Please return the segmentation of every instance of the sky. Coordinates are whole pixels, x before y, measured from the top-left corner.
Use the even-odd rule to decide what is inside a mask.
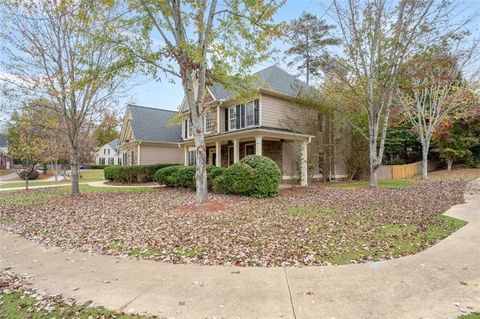
[[[163,78],[161,82],[155,81],[145,76],[137,74],[132,79],[129,84],[130,89],[119,99],[120,107],[124,107],[128,103],[134,103],[140,105],[171,110],[177,110],[183,98],[183,92],[180,81],[175,78]],[[278,22],[283,21],[288,22],[300,16],[305,11],[309,12],[318,16],[325,20],[330,24],[334,24],[332,2],[331,0],[287,0],[286,4],[278,10],[275,19]],[[275,64],[295,75],[296,70],[292,68],[288,68],[283,53],[287,49],[287,45],[283,39],[278,39],[273,46],[280,52],[272,55],[270,59],[255,66],[252,70],[254,72]],[[469,9],[464,11],[461,15],[471,15],[473,12],[480,11],[480,0],[453,0]],[[476,38],[480,38],[480,17],[477,17],[476,22],[473,23],[475,29],[474,32]],[[0,127],[8,121],[8,117],[0,115]]]
[[[161,82],[152,81],[143,76],[136,76],[132,81],[134,87],[129,90],[128,95],[120,100],[120,104],[124,105],[130,102],[140,105],[171,110],[177,110],[183,98],[183,92],[181,84],[177,79],[171,78],[165,79]],[[319,16],[333,24],[329,17],[326,13],[327,9],[331,9],[331,0],[288,0],[286,4],[278,10],[276,17],[276,21],[289,21],[300,16],[303,11],[307,11],[315,14]],[[276,63],[279,66],[293,74],[295,73],[295,69],[289,69],[281,54],[286,48],[286,44],[280,40],[275,43],[276,48],[281,51],[270,59],[255,66],[252,71],[258,71]],[[173,79],[177,83],[171,83]]]

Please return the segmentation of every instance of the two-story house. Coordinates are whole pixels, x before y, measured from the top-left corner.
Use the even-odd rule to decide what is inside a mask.
[[[121,165],[121,160],[118,155],[118,139],[116,139],[112,141],[108,143],[107,143],[97,150],[95,154],[95,161],[97,165]]]
[[[121,160],[124,165],[137,165],[163,163],[177,163],[182,164],[184,160],[183,150],[180,148],[178,143],[182,141],[180,125],[171,125],[170,121],[178,112],[167,110],[129,104],[126,108],[121,129],[119,141],[119,149]]]
[[[279,165],[284,179],[299,178],[302,185],[306,185],[309,174],[318,176],[321,159],[327,145],[341,142],[332,138],[326,142],[323,125],[326,120],[322,114],[315,111],[297,106],[292,100],[298,93],[300,89],[306,89],[308,85],[275,65],[255,73],[260,80],[258,96],[249,101],[238,101],[233,94],[220,85],[214,85],[208,88],[207,104],[214,105],[205,115],[205,139],[207,148],[208,164],[226,167],[238,161],[244,156],[253,154],[266,156],[272,159]],[[195,161],[195,150],[191,126],[188,119],[182,123],[182,140],[181,145],[184,151],[184,165],[193,165]],[[332,169],[331,174],[336,177],[342,177],[346,174],[341,151],[334,151],[335,158],[332,162]],[[180,110],[187,113],[188,109],[183,103]]]

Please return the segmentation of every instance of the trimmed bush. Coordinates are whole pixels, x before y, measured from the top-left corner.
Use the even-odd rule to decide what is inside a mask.
[[[34,170],[30,172],[28,176],[28,180],[36,180],[40,175],[38,171],[36,170]],[[21,177],[24,181],[27,173],[27,170],[23,170],[19,173],[20,179]]]
[[[187,188],[195,190],[196,186],[195,176],[196,172],[196,166],[175,166],[173,167],[168,167],[158,170],[155,176],[155,180],[157,183],[171,187],[176,187]],[[211,165],[206,167],[209,189],[211,186],[213,179],[221,175],[224,170],[223,168],[218,167]]]
[[[122,167],[123,166],[109,166],[104,168],[104,177],[106,180],[113,181],[118,180],[119,173]]]
[[[236,194],[247,196],[260,198],[269,197],[275,197],[278,193],[278,188],[281,181],[281,172],[277,164],[272,160],[267,157],[261,156],[254,155],[245,157],[238,162],[225,169],[222,175],[215,178],[213,182],[213,192]]]
[[[111,166],[104,168],[104,173],[105,179],[121,183],[146,183],[154,181],[155,173],[160,169],[171,166],[177,166],[180,164],[153,164],[151,165],[144,165],[122,166]]]
[[[105,169],[107,167],[112,166],[110,165],[90,165],[89,164],[88,169]]]

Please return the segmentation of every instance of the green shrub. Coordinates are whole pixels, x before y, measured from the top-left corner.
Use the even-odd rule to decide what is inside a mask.
[[[144,165],[122,166],[111,166],[104,168],[104,173],[105,179],[121,183],[144,183],[153,182],[156,172],[160,169],[167,167],[178,165],[179,164],[153,164],[151,165]]]
[[[36,180],[39,176],[40,175],[38,171],[36,170],[34,170],[30,172],[28,176],[28,180]],[[27,174],[27,170],[24,169],[25,170],[20,171],[20,173],[18,174],[24,181]],[[30,169],[28,170],[29,172],[30,170]]]
[[[91,165],[87,167],[89,168],[87,169],[106,169],[104,168],[108,167],[112,165]]]
[[[176,175],[181,166],[169,166],[171,167],[166,167],[158,170],[155,174],[154,179],[155,182],[161,185],[164,185],[172,187],[174,186],[174,180],[176,177]]]
[[[104,171],[104,177],[105,179],[110,181],[114,181],[118,180],[118,178],[120,171],[122,168],[122,166],[108,166],[103,169]]]
[[[194,190],[196,186],[195,174],[196,174],[196,166],[174,166],[172,167],[168,167],[158,170],[155,175],[155,181],[160,184],[172,187],[188,188]],[[217,177],[222,174],[225,169],[211,165],[206,167],[209,188],[211,188],[212,181]]]
[[[261,198],[268,197],[275,197],[278,193],[278,189],[281,179],[281,172],[277,164],[272,160],[266,157],[254,155],[245,157],[238,162],[225,169],[222,175],[216,177],[213,182],[213,191],[223,193],[237,194],[241,195]]]

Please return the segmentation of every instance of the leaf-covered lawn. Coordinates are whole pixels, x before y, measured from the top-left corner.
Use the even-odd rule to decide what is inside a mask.
[[[9,271],[0,269],[0,318],[13,319],[44,319],[67,318],[90,319],[152,319],[156,317],[151,317],[113,312],[101,307],[95,307],[90,303],[82,305],[77,305],[74,299],[63,299],[61,295],[50,296],[40,293],[28,282],[23,278],[18,277],[14,275]]]
[[[130,192],[116,189],[119,193],[111,193],[109,189],[99,189],[103,193],[86,193],[76,198],[70,198],[56,190],[48,190],[0,194],[0,201],[8,202],[0,207],[0,227],[46,244],[105,254],[119,255],[177,263],[228,264],[247,266],[307,265],[340,264],[392,258],[420,251],[462,227],[464,222],[440,215],[451,206],[463,202],[464,181],[433,181],[419,183],[409,188],[393,189],[386,188],[370,189],[333,189],[323,186],[282,190],[279,197],[272,199],[252,199],[221,195],[211,195],[210,200],[226,208],[212,212],[197,210],[193,212],[185,207],[194,203],[194,192],[169,188]],[[25,202],[25,195],[35,198]],[[17,200],[5,199],[11,195]]]

